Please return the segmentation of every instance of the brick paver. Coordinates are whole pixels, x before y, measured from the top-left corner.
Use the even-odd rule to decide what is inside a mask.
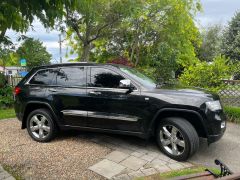
[[[122,161],[128,157],[129,157],[129,154],[127,154],[123,152],[118,151],[114,151],[112,152],[105,157],[107,159],[115,162],[118,163]]]
[[[140,140],[137,143],[135,140],[131,142],[131,139],[124,140],[124,139],[108,136],[102,135],[104,136],[98,136],[93,138],[94,142],[108,147],[114,150],[114,151],[107,155],[105,159],[94,165],[89,168],[91,170],[98,174],[99,174],[108,179],[121,180],[121,179],[125,180],[132,179],[139,177],[160,173],[168,172],[172,170],[177,170],[193,166],[192,164],[187,162],[178,162],[169,158],[160,152],[157,146],[149,145],[145,142]]]
[[[128,168],[136,171],[140,169],[142,167],[148,162],[146,161],[141,159],[134,156],[131,156],[129,157],[120,163],[122,165]]]
[[[117,175],[127,167],[125,167],[112,161],[105,159],[101,161],[94,165],[88,168],[91,170],[103,176],[104,177],[109,179],[115,176],[116,175]]]

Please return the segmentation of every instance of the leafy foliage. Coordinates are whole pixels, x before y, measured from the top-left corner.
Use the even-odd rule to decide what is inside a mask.
[[[47,52],[46,47],[43,46],[42,42],[38,41],[40,40],[35,40],[32,38],[27,38],[17,50],[18,51],[16,51],[20,58],[25,58],[27,61],[27,68],[29,69],[36,66],[42,65],[49,64],[51,59],[51,55]]]
[[[197,55],[197,56],[201,61],[205,61],[209,62],[213,61],[214,58],[221,53],[222,34],[222,27],[219,25],[215,25],[209,27],[201,33],[202,43],[200,47],[196,47]]]
[[[138,0],[130,0],[132,1],[126,0],[119,1],[113,0],[82,0],[81,3],[76,6],[76,10],[72,11],[66,8],[66,19],[65,23],[67,24],[68,29],[67,33],[67,37],[72,48],[74,52],[78,53],[80,61],[88,61],[89,59],[90,52],[93,47],[93,42],[98,39],[102,39],[108,36],[108,34],[112,31],[114,27],[118,27],[118,26],[122,19],[130,14],[138,5]]]
[[[158,0],[136,1],[129,1],[127,0],[120,3],[117,1],[103,1],[96,7],[90,3],[84,7],[84,2],[77,13],[71,15],[68,25],[69,29],[67,38],[72,49],[71,53],[79,53],[79,61],[88,60],[98,62],[106,62],[117,57],[123,57],[129,60],[134,66],[143,70],[147,68],[157,79],[161,75],[164,79],[170,76],[179,67],[186,67],[197,62],[194,45],[200,46],[200,38],[198,29],[195,25],[193,19],[195,13],[201,9],[200,4],[198,0],[185,0],[181,1],[177,0]],[[85,58],[85,50],[89,52]],[[97,4],[96,1],[90,1]]]
[[[6,79],[4,75],[5,74],[0,73],[0,88],[3,88],[6,84]]]
[[[182,75],[179,79],[182,84],[188,86],[192,86],[204,88],[209,89],[213,91],[217,91],[218,89],[222,84],[222,80],[230,77],[230,72],[231,68],[230,67],[227,63],[227,59],[223,56],[217,56],[213,61],[212,63],[202,62],[200,62],[195,65],[193,65],[186,69]]]
[[[0,89],[0,108],[7,108],[12,106],[13,102],[13,97],[12,88],[9,86],[5,86],[1,88]]]
[[[235,15],[229,23],[229,25],[227,29],[225,31],[223,40],[222,45],[222,53],[227,57],[234,61],[240,61],[240,25],[240,12],[239,12],[235,14]]]
[[[33,0],[35,1],[29,0],[1,0],[0,5],[0,43],[8,44],[11,43],[8,37],[4,36],[8,28],[18,32],[23,32],[27,30],[33,21],[36,16],[42,23],[43,23],[45,27],[54,27],[55,20],[63,18],[65,8],[71,9],[74,8],[77,3],[79,4],[79,1],[75,0]]]

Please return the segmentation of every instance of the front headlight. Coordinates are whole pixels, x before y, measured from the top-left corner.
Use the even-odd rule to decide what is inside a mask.
[[[215,111],[220,110],[222,109],[221,104],[219,100],[215,101],[211,101],[207,102],[206,103],[207,108],[211,110],[211,111]]]

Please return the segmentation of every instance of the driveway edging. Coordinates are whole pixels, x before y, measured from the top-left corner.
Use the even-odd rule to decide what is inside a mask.
[[[4,169],[0,164],[0,180],[14,180],[16,179],[5,170]]]

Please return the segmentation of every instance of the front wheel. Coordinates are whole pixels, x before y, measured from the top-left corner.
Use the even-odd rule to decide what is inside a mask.
[[[186,120],[181,118],[174,117],[170,117],[162,120],[158,126],[156,133],[157,142],[161,151],[168,156],[173,159],[179,161],[184,161],[186,160],[198,150],[199,144],[199,138],[197,133],[193,126]]]
[[[54,122],[50,112],[46,109],[39,109],[32,111],[29,115],[27,121],[27,130],[29,134],[35,141],[42,142],[47,142],[51,140],[55,137],[57,130],[57,128],[55,122]]]

